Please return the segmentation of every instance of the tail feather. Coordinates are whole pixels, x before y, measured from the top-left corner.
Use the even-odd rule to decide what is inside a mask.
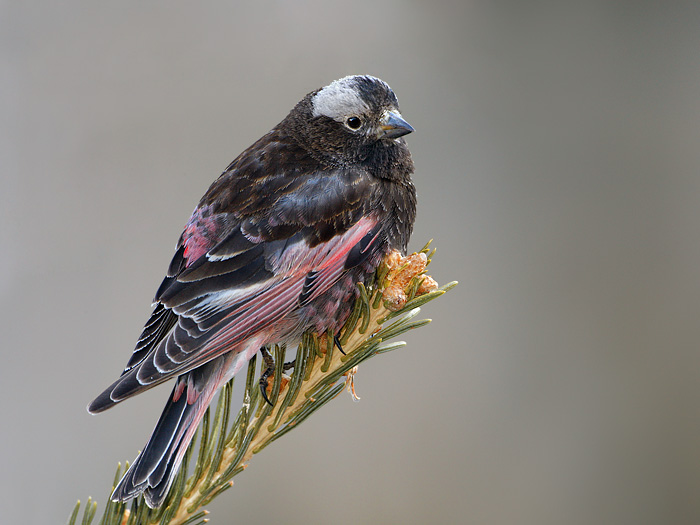
[[[147,444],[115,488],[110,499],[116,501],[126,501],[143,493],[148,507],[155,508],[162,504],[177,473],[185,452],[203,415],[217,390],[222,383],[222,374],[224,366],[224,355],[201,367],[179,376],[168,402]]]
[[[162,473],[158,473],[168,461],[166,456],[172,455],[173,449],[177,444],[176,436],[182,428],[183,418],[187,412],[188,407],[185,396],[181,396],[177,401],[173,402],[174,395],[166,405],[151,438],[141,454],[138,467],[134,469],[133,480],[134,484],[139,485],[148,480],[155,484],[162,479]],[[155,470],[151,467],[155,465]]]

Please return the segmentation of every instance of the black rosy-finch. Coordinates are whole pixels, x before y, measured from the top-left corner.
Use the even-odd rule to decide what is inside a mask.
[[[278,125],[238,156],[211,186],[196,207],[177,244],[176,252],[154,299],[154,309],[121,376],[89,405],[88,411],[95,414],[171,378],[176,378],[174,388],[150,439],[116,487],[111,498],[122,502],[143,493],[149,507],[159,507],[165,498],[197,426],[214,395],[263,346],[276,343],[298,344],[304,330],[337,333],[349,314],[358,283],[371,276],[385,254],[394,249],[405,254],[416,214],[416,193],[411,178],[413,163],[403,137],[414,130],[401,116],[396,95],[384,81],[371,76],[347,76],[306,95]]]

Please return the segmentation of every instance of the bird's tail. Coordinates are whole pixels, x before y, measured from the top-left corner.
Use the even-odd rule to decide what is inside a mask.
[[[225,356],[221,356],[198,368],[179,376],[172,393],[156,426],[147,444],[117,485],[111,497],[112,501],[127,501],[143,493],[147,505],[152,508],[157,508],[162,504],[178,471],[185,452],[194,434],[199,423],[216,392],[223,383],[225,370]]]

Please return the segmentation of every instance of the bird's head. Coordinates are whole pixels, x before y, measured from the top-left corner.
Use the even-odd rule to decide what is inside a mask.
[[[295,133],[300,138],[300,142],[324,158],[329,158],[338,164],[346,164],[370,161],[375,154],[388,149],[405,149],[405,144],[401,137],[415,130],[400,114],[397,97],[387,83],[375,77],[363,75],[356,75],[342,78],[307,95],[290,114]]]

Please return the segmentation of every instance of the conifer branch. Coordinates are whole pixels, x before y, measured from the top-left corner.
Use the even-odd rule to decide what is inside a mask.
[[[296,353],[296,359],[291,376],[284,373],[286,345],[272,346],[275,369],[267,381],[267,394],[272,406],[262,398],[256,374],[256,356],[251,359],[248,366],[242,406],[232,423],[232,395],[233,379],[222,388],[212,420],[209,408],[186,453],[179,472],[163,505],[157,509],[148,508],[141,495],[129,504],[109,501],[98,525],[142,525],[147,524],[194,525],[208,522],[208,511],[203,509],[210,501],[233,485],[232,478],[244,470],[252,456],[297,426],[318,409],[347,389],[356,401],[353,379],[359,364],[374,356],[404,346],[405,342],[388,342],[392,338],[429,323],[430,319],[415,320],[422,305],[440,296],[458,283],[452,282],[440,288],[425,272],[435,251],[429,249],[430,241],[421,251],[404,258],[395,252],[387,256],[368,285],[358,284],[359,296],[336,344],[332,334],[305,333]],[[90,525],[97,512],[97,503],[89,498],[83,512],[82,520],[78,522],[81,504],[79,500],[68,520],[69,525]],[[192,473],[188,476],[188,467],[197,443],[199,448]],[[116,486],[121,474],[121,465],[117,466],[112,489]]]

